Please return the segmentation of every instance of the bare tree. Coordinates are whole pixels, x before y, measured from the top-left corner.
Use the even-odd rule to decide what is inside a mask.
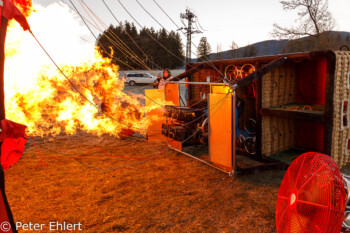
[[[306,36],[315,37],[318,47],[320,43],[320,34],[332,30],[334,27],[334,20],[331,14],[328,10],[328,0],[289,0],[287,1],[280,1],[284,10],[299,10],[298,13],[299,18],[295,21],[298,22],[297,26],[293,26],[289,28],[274,24],[274,29],[272,33],[273,36],[280,39],[284,38],[291,39],[295,39]]]
[[[216,58],[216,60],[220,60],[222,55],[222,52],[221,43],[217,43],[216,56],[215,60]]]
[[[239,48],[237,44],[233,41],[232,42],[230,47],[231,51],[231,57],[234,58],[238,56],[238,52],[237,49]]]
[[[230,47],[232,51],[233,50],[234,50],[239,48],[237,44],[233,41],[232,42]]]

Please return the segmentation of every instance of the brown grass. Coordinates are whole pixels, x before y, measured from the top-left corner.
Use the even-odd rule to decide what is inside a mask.
[[[73,155],[83,154],[90,150],[92,145],[99,144],[108,154],[122,156],[147,156],[157,154],[166,145],[147,141],[121,140],[106,135],[97,137],[83,133],[58,137],[53,143],[40,139],[36,139],[38,150],[45,156],[52,156],[56,158],[44,158],[45,166],[35,167],[41,160],[32,142],[28,141],[25,152],[20,162],[6,172],[6,192],[16,221],[48,224],[51,221],[75,223],[82,222],[84,232],[271,232],[275,232],[275,207],[277,193],[285,171],[267,171],[252,175],[229,177],[223,173],[173,151],[168,151],[154,159],[137,166],[106,172],[86,167],[67,156],[56,154],[45,149],[41,146],[57,151]],[[132,159],[108,158],[99,151],[80,158],[82,162],[101,168],[108,168],[138,162]]]

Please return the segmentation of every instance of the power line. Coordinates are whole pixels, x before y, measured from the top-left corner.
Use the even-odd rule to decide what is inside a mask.
[[[152,1],[166,14],[166,15],[173,23],[177,28],[181,28],[174,22],[176,21],[173,21],[173,20],[163,9],[155,0]]]
[[[182,61],[184,60],[172,52],[167,48],[146,30],[145,29],[146,34],[152,39],[159,45],[169,53],[181,61]],[[121,2],[120,0],[117,1],[120,3],[120,4],[133,20],[142,28],[144,27],[133,17],[133,16],[126,8]]]
[[[165,107],[164,106],[158,103],[151,98],[149,97],[145,94],[144,95],[144,96],[152,101],[152,102],[161,107]],[[75,9],[82,19],[84,22],[84,19],[80,13],[76,8],[74,4],[71,1],[71,3],[74,7]],[[142,129],[138,129],[140,130],[155,131],[161,131],[159,130],[154,130]],[[96,38],[94,34],[93,34],[91,30],[86,23],[85,24],[89,29],[91,33],[92,33],[95,38]],[[135,68],[128,66],[134,70],[136,70]],[[106,52],[107,54],[107,51]]]
[[[198,25],[196,26],[200,25],[198,26],[202,29],[200,30],[206,31],[201,25],[199,21],[198,16],[196,18],[196,22]]]
[[[177,28],[179,30],[186,36],[187,36],[175,22],[167,13],[155,0],[153,0],[153,1],[160,9],[173,23]],[[206,61],[207,60],[211,67],[212,67],[222,76],[220,77],[216,77],[223,80],[224,80],[224,74],[217,68],[216,67],[212,62],[210,62],[209,58],[205,57]],[[180,17],[181,21],[185,28],[186,28],[186,26],[184,22],[182,17]],[[197,49],[199,48],[191,41],[191,44]]]
[[[88,28],[89,30],[96,40],[97,42],[97,38],[92,31],[85,21],[80,13],[72,2],[73,1],[69,0],[71,4],[72,4],[76,11],[80,16],[82,18],[83,22]],[[103,49],[104,50],[105,50],[107,54],[108,54],[107,50],[101,45],[101,46]],[[33,33],[32,35],[34,36]]]
[[[134,59],[142,66],[148,70],[152,73],[156,75],[151,68],[147,66],[147,64],[134,53],[118,36],[114,33],[112,29],[111,30],[107,28],[107,27],[99,17],[87,6],[83,0],[79,0],[80,5],[82,6],[84,10],[88,15],[95,23],[97,27],[98,27],[97,23],[93,20],[89,13],[89,12],[86,11],[85,6],[89,10],[100,23],[106,30],[106,32],[108,32],[104,34],[109,41],[127,57],[129,55],[131,59],[134,60]],[[115,40],[112,39],[108,37],[107,33],[109,33]],[[99,28],[100,31],[103,35],[103,30]],[[127,55],[125,53],[129,54],[128,55]]]
[[[145,29],[146,34],[150,37],[163,48],[169,53],[178,59],[179,59],[182,63],[183,59],[179,57],[172,52],[161,43],[153,36],[146,30]],[[136,23],[142,28],[144,28],[141,25],[132,15],[120,1],[118,0],[118,1],[129,15],[133,18]],[[105,4],[106,6],[108,5],[106,4]],[[72,2],[71,3],[74,5]],[[108,9],[110,10],[109,7]]]
[[[193,44],[191,38],[192,38],[192,34],[198,33],[202,33],[201,31],[197,30],[193,31],[192,24],[192,23],[196,22],[193,19],[198,17],[187,8],[185,14],[181,14],[180,17],[184,19],[188,20],[188,26],[183,28],[181,28],[177,29],[182,31],[184,29],[186,32],[187,33],[183,33],[187,36],[186,55],[186,63],[191,62],[191,45]],[[211,62],[210,61],[208,57],[204,56],[205,59],[209,62],[210,66],[214,68],[221,76],[224,76],[220,70]],[[219,77],[220,78],[224,80],[223,78]],[[197,47],[196,47],[197,49],[199,48]]]
[[[137,0],[136,0],[137,2],[148,15],[152,17],[152,19],[156,21],[161,27],[169,33],[169,31],[154,17],[150,12],[146,10],[144,6]],[[208,58],[207,57],[207,61],[208,61],[210,66],[214,68],[217,72],[223,76],[223,75],[220,70],[219,70],[210,62]],[[190,50],[189,52],[195,55],[195,53]],[[222,79],[222,77],[216,76],[216,78]],[[186,45],[182,43],[185,47],[188,47],[188,44]],[[186,64],[187,62],[187,54],[186,56]],[[173,22],[176,26],[177,26],[175,22]],[[184,34],[185,34],[182,30],[181,32]],[[155,3],[160,7],[156,2]],[[166,14],[165,11],[164,13]],[[170,19],[173,21],[171,18]],[[186,51],[187,53],[187,50]]]
[[[186,26],[186,25],[183,19],[181,18],[180,17],[181,23],[182,23],[185,28]],[[180,27],[179,26],[179,28],[180,28]]]
[[[108,53],[108,52],[101,43],[98,42],[97,38],[94,33],[93,33],[91,29],[86,22],[85,19],[80,13],[72,2],[73,1],[69,0],[70,2],[73,6],[75,10],[81,18],[83,22],[86,26],[95,39],[100,45],[104,52],[112,58],[113,58],[110,53]],[[134,68],[125,63],[120,60],[116,58],[114,59],[116,59],[122,63],[133,69],[134,69]]]
[[[150,34],[149,34],[147,30],[144,31],[151,37],[151,38],[174,56],[178,58],[180,61],[184,61],[183,60],[175,55],[170,51],[156,39]],[[152,17],[155,21],[169,33],[165,27],[157,20],[143,7],[141,3],[137,1],[142,8]],[[142,27],[140,24],[131,14],[122,3],[118,0],[118,1],[126,11],[134,20],[140,27]],[[222,77],[223,75],[220,70],[219,70],[208,60],[210,65],[221,74],[221,77],[216,76],[216,78],[223,79]],[[115,16],[104,0],[102,0],[105,5],[110,12],[117,21],[119,24],[120,22]],[[136,43],[128,33],[127,33],[130,39],[137,45]],[[89,10],[92,12],[90,8]],[[84,2],[83,0],[80,1]],[[123,29],[127,32],[124,28]],[[85,2],[84,5],[86,5]],[[119,40],[121,40],[120,37]],[[95,16],[97,17],[96,14]],[[152,70],[151,72],[153,73]]]
[[[138,0],[136,0],[136,1],[147,14],[161,27],[168,33],[170,33],[155,17],[146,9],[145,8]],[[184,47],[186,47],[186,45],[185,44],[181,42]],[[196,55],[195,54],[195,53],[192,52],[192,54]]]
[[[164,106],[158,103],[151,98],[149,97],[145,94],[143,95],[157,105],[161,107],[165,107]],[[138,73],[142,73],[138,71],[134,68],[118,59],[114,57],[116,59],[121,62],[121,63],[126,65],[132,69],[138,72]],[[75,9],[82,19],[84,22],[84,19],[77,9],[76,8],[72,2],[71,2]],[[91,30],[87,25],[86,22],[85,24],[89,29],[91,33],[92,33],[95,38],[96,38],[94,34],[93,34]],[[152,131],[159,131],[157,130],[149,130]],[[109,53],[104,49],[107,54]],[[101,43],[97,40],[100,45]],[[150,71],[155,74],[152,70]],[[127,32],[125,29],[124,30]],[[129,34],[128,35],[131,37]],[[103,49],[103,46],[102,47]],[[148,129],[147,130],[148,132]]]
[[[171,20],[178,30],[180,30],[180,28],[174,21],[161,6],[154,0],[153,1],[160,9],[167,17]],[[180,17],[181,21],[184,26],[185,28],[186,26],[186,24],[184,22],[182,17]],[[186,35],[182,30],[180,31],[185,35]],[[198,47],[196,45],[192,43],[196,48]]]
[[[152,19],[158,23],[158,25],[159,25],[163,28],[168,32],[164,26],[151,14],[150,13],[150,12],[146,10],[142,4],[137,0],[136,1],[141,7]]]
[[[100,42],[100,41],[97,40],[97,43],[101,46],[102,50],[101,52],[105,54],[112,59],[112,58],[116,60],[122,64],[124,64],[126,66],[139,73],[142,73],[140,72],[130,65],[119,59],[108,52]],[[76,8],[74,8],[66,3],[64,0],[61,0],[61,1],[77,13],[81,18],[85,24],[88,28],[91,33],[95,38],[96,40],[96,37],[90,28],[87,24],[88,23],[97,30],[99,30],[99,28],[93,24],[79,13]],[[74,7],[74,4],[73,5]]]
[[[153,64],[155,65],[157,69],[160,69],[160,66],[153,62],[148,56],[140,47],[136,42],[126,30],[123,26],[121,22],[117,19],[115,15],[111,10],[107,4],[106,4],[104,0],[102,0],[102,1],[108,10],[111,14],[121,27],[133,43],[143,54],[146,58],[147,59]]]

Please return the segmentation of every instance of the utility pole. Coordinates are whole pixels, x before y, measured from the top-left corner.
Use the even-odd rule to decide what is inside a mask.
[[[185,33],[187,37],[186,52],[186,64],[191,61],[191,35],[197,33],[202,33],[202,32],[193,28],[192,27],[192,23],[195,23],[195,19],[196,15],[193,13],[187,8],[185,13],[181,13],[180,16],[182,19],[186,19],[188,21],[188,25],[189,26],[180,28],[179,30],[185,30]]]

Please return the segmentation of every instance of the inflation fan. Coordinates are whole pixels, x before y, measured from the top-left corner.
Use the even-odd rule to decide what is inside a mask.
[[[309,152],[301,155],[290,165],[282,181],[278,195],[276,210],[276,226],[277,232],[334,232],[349,231],[350,227],[350,208],[349,201],[350,197],[349,192],[350,177],[343,175],[334,160],[329,156],[319,153]]]

